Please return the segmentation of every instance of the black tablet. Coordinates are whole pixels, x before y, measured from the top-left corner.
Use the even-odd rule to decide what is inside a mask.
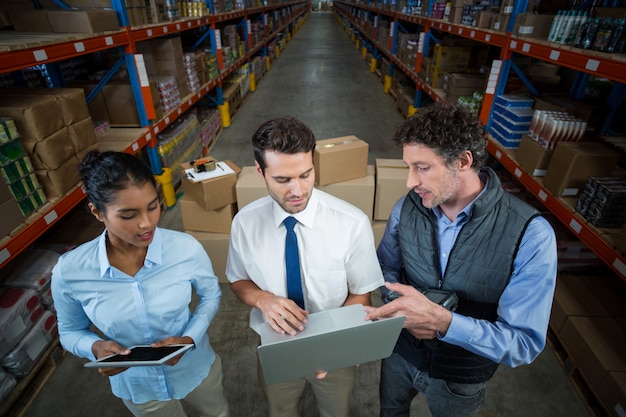
[[[117,354],[101,358],[95,361],[85,363],[85,367],[99,368],[110,367],[150,366],[155,366],[162,365],[171,359],[181,354],[192,347],[194,344],[184,344],[182,345],[171,345],[154,348],[147,345],[141,345],[130,347],[131,353],[127,355],[123,355]]]

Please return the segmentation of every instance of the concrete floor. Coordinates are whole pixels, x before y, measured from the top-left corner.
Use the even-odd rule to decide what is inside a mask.
[[[391,98],[383,93],[383,87],[379,79],[371,73],[332,13],[314,12],[259,84],[256,92],[249,95],[229,127],[225,129],[211,153],[219,159],[229,159],[239,166],[254,165],[249,137],[264,120],[281,115],[291,115],[299,118],[310,126],[318,139],[322,139],[353,134],[370,144],[370,164],[377,158],[400,158],[400,151],[391,144],[392,133],[403,119]],[[486,404],[481,416],[536,417],[540,416],[589,417],[589,413],[572,387],[550,349],[546,348],[534,364],[512,370],[502,365],[488,386]],[[266,407],[256,381],[254,354],[256,344],[247,327],[247,310],[233,296],[227,286],[223,285],[224,300],[220,311],[209,331],[213,346],[222,358],[224,369],[224,386],[233,417],[253,417],[266,415]],[[112,396],[107,381],[94,371],[82,368],[83,360],[67,355],[37,398],[26,413],[24,417],[65,416],[117,417],[129,415],[119,400]],[[353,417],[378,416],[378,363],[371,363],[360,368],[351,408]],[[162,227],[182,230],[179,208],[177,204],[165,214],[162,221]],[[303,417],[317,416],[311,394],[307,392],[301,405]],[[413,415],[430,416],[422,399],[418,397],[414,402]],[[71,226],[65,230],[81,230]]]

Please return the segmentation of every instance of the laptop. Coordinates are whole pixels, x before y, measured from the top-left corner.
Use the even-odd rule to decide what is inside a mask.
[[[319,371],[330,371],[365,363],[388,357],[392,352],[405,320],[404,316],[369,321],[365,320],[366,313],[362,305],[357,304],[310,314],[304,330],[296,335],[281,334],[272,329],[269,324],[263,323],[261,330],[261,344],[258,348],[258,355],[267,385],[315,375]]]

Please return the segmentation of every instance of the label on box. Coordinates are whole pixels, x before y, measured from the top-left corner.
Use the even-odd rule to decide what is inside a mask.
[[[566,197],[567,196],[575,196],[578,194],[579,190],[578,188],[564,188],[562,194],[562,196]]]
[[[195,172],[194,168],[190,168],[185,170],[185,174],[188,179],[192,182],[196,183],[226,175],[235,173],[233,169],[227,164],[223,162],[216,162],[216,169],[210,171],[200,172]]]

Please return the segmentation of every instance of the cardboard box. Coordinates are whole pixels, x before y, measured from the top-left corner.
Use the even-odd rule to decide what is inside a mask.
[[[314,163],[316,174],[316,185],[325,185],[367,176],[367,169],[369,145],[355,136],[345,136],[336,138],[321,140],[317,141],[314,153]]]
[[[131,85],[123,82],[109,82],[103,87],[102,91],[111,126],[130,127],[140,127],[141,125]]]
[[[230,234],[214,233],[188,231],[186,232],[198,240],[202,245],[210,258],[213,268],[213,272],[218,278],[220,283],[228,283],[225,272],[226,268],[229,246]]]
[[[80,179],[78,170],[78,166],[80,162],[77,156],[73,156],[58,168],[53,170],[36,170],[37,179],[42,186],[48,199],[52,199],[58,197],[62,197],[66,192],[79,183]]]
[[[24,143],[24,146],[28,153],[31,161],[35,169],[42,169],[53,170],[57,169],[64,164],[67,160],[76,155],[77,151],[71,139],[68,127],[64,127],[48,137],[38,141]]]
[[[406,164],[401,159],[376,159],[376,184],[374,208],[374,220],[382,220],[387,221],[393,207],[399,198],[407,194],[408,190],[406,186],[409,170]]]
[[[474,74],[451,72],[446,72],[443,76],[443,89],[465,88],[469,87],[484,90],[486,84],[487,78],[487,74]]]
[[[609,411],[610,415],[616,417],[623,417],[623,411],[626,410],[626,372],[608,372],[594,389],[597,397],[604,406],[605,410]]]
[[[547,169],[543,185],[557,197],[577,197],[584,187],[589,176],[611,176],[619,157],[617,153],[598,143],[590,142],[571,143],[565,142],[559,142],[555,149]]]
[[[372,222],[372,227],[374,235],[375,247],[378,247],[386,229],[387,221],[384,221],[376,220]]]
[[[594,296],[582,277],[569,275],[558,275],[557,281],[551,313],[550,320],[550,325],[553,330],[558,333],[569,316],[604,317],[609,317],[610,313],[603,305],[598,298]]]
[[[97,143],[97,139],[91,117],[89,116],[85,119],[74,123],[68,126],[70,138],[77,152],[79,152]]]
[[[69,125],[86,118],[90,116],[86,100],[84,90],[80,88],[50,88],[42,87],[28,88],[12,87],[3,89],[3,95],[10,96],[14,95],[25,96],[52,96],[60,107],[65,125]]]
[[[361,178],[320,186],[318,186],[319,189],[345,201],[355,206],[365,213],[371,221],[373,217],[374,196],[375,186],[375,169],[373,165],[367,165],[367,175]]]
[[[53,32],[66,33],[96,33],[108,31],[115,31],[120,30],[116,12],[113,10],[103,10],[47,10],[49,22]]]
[[[14,30],[20,32],[54,32],[48,18],[46,11],[41,9],[37,10],[12,10],[8,11]]]
[[[0,113],[5,117],[10,117],[14,119],[17,128],[21,136],[21,142],[37,141],[47,137],[58,131],[65,126],[62,111],[53,97],[47,96],[8,96],[0,95]]]
[[[538,14],[530,13],[521,13],[517,15],[514,27],[512,33],[512,35],[523,38],[547,39],[555,15]]]
[[[584,317],[568,317],[558,334],[559,338],[570,354],[584,378],[592,386],[597,386],[609,371],[617,371],[622,372],[626,371],[626,341],[624,331],[618,322],[614,318]]]
[[[267,187],[263,178],[258,173],[255,166],[248,166],[242,168],[237,180],[236,187],[237,204],[239,211],[248,204],[258,199],[268,195]]]
[[[548,166],[554,150],[544,148],[526,134],[522,138],[515,158],[521,167],[530,175],[536,177],[541,177],[545,176]]]
[[[13,199],[8,199],[10,200],[0,203],[0,217],[2,220],[0,223],[0,239],[5,236],[9,234],[23,223],[25,219],[19,207],[17,202]],[[0,187],[6,187],[6,185],[2,183]]]
[[[584,276],[583,278],[590,289],[594,296],[598,298],[603,305],[613,317],[626,317],[626,303],[623,302],[626,298],[626,282],[618,279],[614,276],[610,275],[608,276]]]
[[[443,71],[462,71],[467,69],[471,58],[472,48],[464,46],[447,46],[436,44],[433,51],[433,63],[436,68]]]
[[[230,174],[224,175],[203,181],[199,182],[194,182],[187,178],[184,171],[190,167],[188,163],[184,163],[179,166],[181,173],[182,183],[183,189],[186,195],[200,205],[205,210],[214,210],[237,202],[236,190],[235,189],[238,174],[241,170],[230,161],[223,161],[235,172]]]
[[[232,204],[213,210],[206,211],[190,197],[184,195],[178,201],[180,206],[183,228],[186,230],[217,233],[230,233],[231,226],[233,217],[236,213],[236,205]]]

